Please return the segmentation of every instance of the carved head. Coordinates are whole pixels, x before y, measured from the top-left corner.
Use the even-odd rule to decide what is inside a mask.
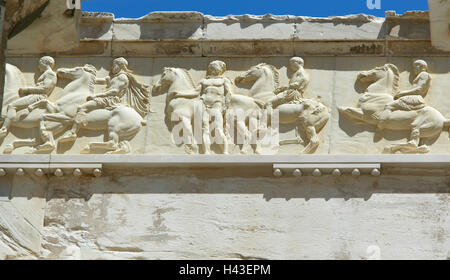
[[[378,67],[368,71],[363,71],[358,74],[357,79],[361,82],[365,83],[369,83],[377,81],[381,79],[386,76],[385,72],[386,72],[382,67]]]
[[[264,63],[261,63],[257,65],[252,67],[247,71],[235,78],[235,82],[236,84],[245,83],[254,83],[259,79],[264,76],[271,73],[276,87],[280,86],[279,85],[279,74],[277,69],[272,65]]]
[[[428,64],[423,60],[417,60],[413,62],[413,65],[414,71],[416,75],[422,72],[427,72],[428,70]]]
[[[300,57],[292,57],[289,62],[289,66],[292,71],[295,72],[297,71],[304,66],[304,60]]]
[[[251,67],[248,71],[244,72],[235,78],[235,83],[237,84],[244,83],[248,83],[253,82],[261,75],[258,75],[258,72],[262,70],[261,69],[258,64],[255,66]]]
[[[62,78],[73,80],[80,79],[78,78],[84,77],[95,78],[97,73],[97,71],[95,67],[89,64],[85,65],[81,67],[67,68],[59,68],[57,71],[57,75]],[[85,75],[91,75],[90,77]]]
[[[55,65],[55,61],[52,57],[48,56],[43,56],[39,61],[39,67],[40,71],[44,71],[48,68],[54,69],[53,68]]]
[[[125,58],[121,57],[113,60],[112,67],[111,71],[114,76],[116,74],[123,70],[129,72],[128,67],[128,62]]]
[[[211,76],[215,77],[216,76],[220,76],[224,74],[226,70],[226,66],[225,62],[218,60],[214,61],[212,61],[209,65],[207,69],[207,76]]]
[[[174,69],[169,67],[165,67],[162,73],[161,77],[156,84],[153,85],[152,92],[153,94],[160,93],[169,87],[169,86],[172,82],[175,75],[174,70]]]

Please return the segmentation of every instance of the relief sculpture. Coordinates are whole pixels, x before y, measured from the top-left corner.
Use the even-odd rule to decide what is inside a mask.
[[[113,59],[109,74],[105,77],[98,77],[96,68],[91,64],[70,68],[56,68],[54,58],[45,55],[38,62],[38,70],[34,86],[27,85],[26,76],[15,66],[7,63],[0,132],[0,141],[4,141],[3,153],[8,154],[21,147],[30,147],[32,153],[59,153],[59,145],[74,146],[77,153],[97,153],[120,154],[133,152],[130,142],[147,123],[151,94],[155,97],[165,94],[165,122],[175,145],[183,147],[188,154],[262,154],[277,153],[280,145],[294,144],[296,154],[314,154],[321,143],[319,134],[330,120],[330,109],[319,100],[309,97],[311,80],[302,58],[293,56],[289,61],[287,85],[280,85],[280,73],[275,66],[265,63],[260,63],[230,79],[227,75],[227,66],[224,61],[216,60],[209,63],[203,75],[196,84],[188,70],[181,68],[165,67],[159,79],[151,88],[139,82],[129,68],[128,61],[122,57]],[[450,120],[446,118],[436,109],[426,104],[425,98],[431,87],[432,78],[427,62],[416,59],[413,64],[414,71],[411,84],[407,89],[400,91],[400,72],[395,65],[389,64],[359,73],[356,80],[364,89],[356,107],[338,107],[341,117],[371,125],[379,132],[390,130],[410,131],[409,139],[404,143],[389,144],[385,148],[384,153],[430,153],[429,144],[445,129],[450,127]],[[284,128],[291,136],[278,140],[279,124],[288,124]],[[87,131],[105,132],[103,141],[89,139],[93,134]],[[13,128],[25,131],[17,134]]]
[[[159,81],[153,86],[153,95],[166,93],[166,118],[173,121],[172,125],[182,124],[186,145],[189,152],[198,152],[197,144],[203,148],[202,152],[206,154],[211,153],[211,119],[214,127],[216,143],[220,144],[222,154],[229,154],[230,131],[230,124],[224,122],[224,118],[237,112],[244,112],[244,117],[235,119],[237,132],[244,139],[241,149],[241,153],[247,153],[253,144],[254,153],[259,154],[261,146],[257,137],[267,133],[268,128],[260,125],[256,112],[268,112],[267,123],[271,123],[273,109],[277,110],[280,124],[295,124],[305,130],[307,138],[306,145],[302,153],[314,153],[319,144],[319,138],[317,134],[326,124],[330,116],[328,108],[317,100],[304,98],[303,93],[310,80],[303,67],[303,59],[295,57],[290,60],[290,66],[294,74],[288,87],[279,87],[279,72],[274,66],[263,63],[257,65],[239,76],[235,80],[236,85],[245,84],[251,84],[248,96],[240,94],[233,93],[233,84],[224,74],[226,70],[226,64],[222,61],[214,61],[209,64],[206,77],[196,86],[187,70],[178,68],[165,68]],[[195,108],[201,108],[202,136],[200,140],[195,135]],[[291,143],[302,143],[301,138],[300,139],[286,140],[276,144]]]
[[[359,100],[358,108],[346,107],[338,107],[339,111],[346,116],[376,126],[379,131],[386,129],[395,130],[410,130],[410,137],[408,143],[396,144],[392,144],[385,148],[385,153],[427,153],[431,151],[428,145],[422,143],[423,139],[432,138],[439,136],[443,129],[450,127],[450,120],[445,118],[441,113],[434,108],[426,105],[424,99],[430,87],[431,81],[431,76],[428,72],[428,66],[426,62],[422,60],[416,60],[413,64],[415,76],[411,89],[399,92],[399,81],[400,77],[398,68],[392,64],[387,64],[369,71],[359,73],[357,80],[368,85],[366,90]]]
[[[256,65],[246,72],[238,76],[235,80],[236,84],[249,83],[252,85],[250,92],[250,96],[265,103],[269,114],[269,120],[273,113],[273,108],[278,111],[280,124],[296,124],[300,129],[304,129],[307,138],[305,142],[306,147],[300,152],[304,154],[310,154],[315,152],[320,143],[319,138],[317,133],[324,127],[330,118],[330,114],[328,108],[320,102],[312,99],[304,98],[303,94],[309,83],[309,78],[304,68],[304,62],[302,58],[298,57],[294,57],[290,59],[289,67],[293,73],[288,87],[279,87],[279,74],[276,68],[270,65],[264,63]],[[294,143],[303,144],[303,140],[299,139],[283,140],[279,144],[287,144]]]
[[[263,108],[264,104],[250,97],[232,93],[232,82],[227,78],[223,76],[226,66],[224,62],[220,61],[214,61],[209,64],[206,78],[201,81],[199,85],[195,85],[194,81],[187,70],[180,68],[165,67],[160,79],[153,87],[152,91],[153,95],[157,95],[166,93],[166,106],[165,113],[166,117],[173,126],[180,124],[182,125],[184,141],[188,153],[195,153],[199,152],[198,146],[202,148],[200,152],[207,154],[211,152],[210,128],[211,114],[214,114],[213,119],[215,131],[219,139],[218,141],[221,147],[222,153],[227,154],[228,152],[229,133],[223,119],[226,110],[240,111],[256,111]],[[250,137],[247,125],[250,120],[248,113],[245,118],[237,120],[237,130],[243,135]],[[195,123],[200,123],[201,136],[197,138],[194,132]],[[255,152],[259,153],[257,147]]]
[[[36,83],[36,87],[23,87],[19,85],[8,85],[9,77],[5,88],[18,87],[15,98],[9,98],[9,104],[5,104],[7,109],[6,115],[0,134],[5,137],[11,126],[26,128],[39,128],[39,138],[16,140],[8,144],[3,153],[11,153],[14,149],[24,146],[32,146],[35,153],[51,152],[56,148],[55,137],[63,133],[57,143],[75,141],[79,129],[107,131],[105,142],[91,142],[81,153],[99,152],[114,153],[128,153],[132,150],[127,139],[133,138],[146,123],[144,119],[148,112],[149,92],[146,86],[136,81],[128,67],[128,62],[123,58],[114,59],[110,76],[102,79],[97,79],[97,71],[94,66],[87,64],[81,67],[69,68],[61,68],[53,73],[54,60],[50,57],[43,57],[39,63],[39,68],[43,72]],[[52,102],[47,98],[56,85],[56,77],[71,80],[64,89],[61,96],[56,102]],[[98,83],[108,85],[103,93],[95,94],[94,87]],[[22,72],[16,72],[17,79],[21,80]]]

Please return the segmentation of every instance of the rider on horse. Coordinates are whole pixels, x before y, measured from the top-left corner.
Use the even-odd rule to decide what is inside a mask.
[[[431,85],[431,76],[428,72],[428,66],[426,62],[422,60],[417,60],[413,62],[414,71],[416,76],[413,82],[413,85],[411,89],[403,91],[397,94],[394,98],[396,100],[386,106],[385,110],[381,113],[380,117],[380,121],[378,125],[379,129],[383,129],[383,124],[392,112],[398,110],[409,111],[418,110],[424,108],[426,105],[424,98],[428,92]]]
[[[147,86],[139,83],[133,76],[131,70],[128,69],[128,62],[125,58],[120,58],[114,59],[110,76],[105,78],[107,89],[105,92],[92,96],[87,96],[87,102],[78,107],[78,111],[73,124],[72,129],[66,132],[59,141],[72,141],[76,139],[80,124],[85,124],[86,120],[86,114],[91,111],[98,109],[112,110],[122,104],[122,100],[126,97],[126,103],[137,111],[141,116],[145,116],[148,112],[149,92]]]
[[[21,108],[25,108],[33,103],[38,102],[47,98],[53,91],[56,86],[57,82],[57,76],[53,69],[55,62],[53,58],[49,56],[43,56],[39,61],[38,65],[39,69],[42,73],[37,80],[36,86],[32,87],[24,87],[19,89],[19,95],[23,95],[20,98],[8,105],[7,109],[6,118],[2,128],[0,130],[0,137],[4,137],[8,132],[12,118],[16,117],[20,118],[24,118],[28,115],[28,111],[24,110],[21,114],[21,116],[16,116],[17,110]]]
[[[270,109],[275,108],[282,104],[299,104],[303,98],[303,94],[307,87],[309,83],[309,77],[304,68],[304,60],[299,57],[292,57],[289,62],[290,69],[292,70],[293,74],[290,80],[288,87],[284,87],[278,88],[275,92],[277,95],[267,102],[266,108]]]

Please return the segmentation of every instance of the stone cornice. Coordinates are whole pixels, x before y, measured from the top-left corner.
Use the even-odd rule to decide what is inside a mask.
[[[278,177],[297,175],[285,172],[294,172],[298,168],[305,175],[314,175],[313,171],[317,169],[321,171],[320,175],[331,175],[335,169],[339,169],[342,173],[355,176],[366,175],[379,176],[380,174],[373,170],[377,170],[384,174],[402,174],[406,172],[411,175],[437,175],[446,176],[450,169],[450,155],[429,154],[427,155],[226,155],[97,155],[0,155],[0,177],[9,174],[23,175],[26,170],[33,172],[39,169],[50,175],[57,173],[68,175],[79,169],[85,174],[100,176],[102,169],[118,169],[124,170],[136,168],[179,168],[184,169],[199,168],[241,168],[245,167],[256,168],[267,171],[266,176],[274,176]],[[284,172],[271,174],[278,169]],[[361,173],[355,174],[355,169]]]

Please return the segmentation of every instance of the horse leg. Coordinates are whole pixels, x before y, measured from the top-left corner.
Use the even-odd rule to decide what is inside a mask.
[[[365,115],[361,108],[344,107],[340,107],[338,108],[339,112],[340,112],[348,116],[348,117],[363,121],[365,121]]]
[[[89,143],[88,148],[90,151],[98,149],[106,150],[110,151],[114,151],[118,148],[119,140],[119,136],[116,132],[111,129],[110,129],[108,133],[108,140],[105,142],[93,142]]]
[[[388,146],[385,150],[385,152],[392,153],[400,152],[403,153],[419,153],[421,154],[430,152],[430,148],[426,145],[419,146],[421,137],[420,133],[420,129],[419,126],[413,126],[411,132],[410,139],[407,143],[399,144],[395,144]]]
[[[38,143],[36,138],[32,138],[34,139],[18,140],[16,140],[6,146],[3,152],[5,154],[11,154],[15,149],[26,146],[36,146],[37,144]]]
[[[106,153],[107,154],[125,154],[131,152],[131,147],[128,141],[124,141],[120,142],[120,137],[118,133],[110,127],[109,130],[108,136],[109,140],[106,142],[107,146],[107,147],[111,147],[113,150]]]
[[[229,154],[229,147],[228,136],[227,138],[228,131],[223,131],[227,129],[226,127],[224,130],[224,119],[222,115],[223,114],[218,115],[216,122],[216,128],[219,128],[215,131],[218,132],[220,137],[222,140],[221,148],[223,154]]]
[[[245,121],[240,121],[238,120],[236,124],[237,126],[237,131],[238,135],[237,140],[238,138],[238,145],[240,141],[239,140],[242,140],[242,147],[240,151],[241,154],[246,154],[248,150],[248,145],[249,147],[248,141],[252,136],[250,132],[248,130],[246,126]]]
[[[12,122],[16,119],[17,113],[17,112],[15,108],[16,107],[11,104],[9,106],[8,104],[6,116],[2,127],[0,129],[0,139],[1,139],[7,136],[10,127]]]
[[[53,133],[47,129],[43,120],[39,121],[39,135],[41,139],[44,143],[33,148],[33,152],[50,152],[54,150],[56,146],[53,135]]]
[[[305,131],[306,133],[306,135],[309,141],[307,145],[303,150],[301,153],[304,154],[313,154],[319,145],[319,138],[316,131],[315,127],[312,125],[309,126],[307,126]]]
[[[28,111],[30,111],[30,112],[37,108],[41,108],[45,107],[48,113],[55,113],[59,111],[57,107],[51,102],[45,99],[42,100],[38,101],[28,106]]]
[[[281,145],[298,144],[302,145],[305,144],[303,140],[301,138],[298,132],[299,127],[298,125],[295,127],[296,137],[295,139],[290,139],[280,140],[279,144]]]
[[[195,141],[194,136],[192,125],[190,119],[185,117],[181,117],[181,121],[183,126],[183,134],[185,133],[188,135],[183,135],[185,140],[186,139],[187,139],[187,143],[185,143],[186,148],[188,149],[188,153],[197,153],[198,151]]]

